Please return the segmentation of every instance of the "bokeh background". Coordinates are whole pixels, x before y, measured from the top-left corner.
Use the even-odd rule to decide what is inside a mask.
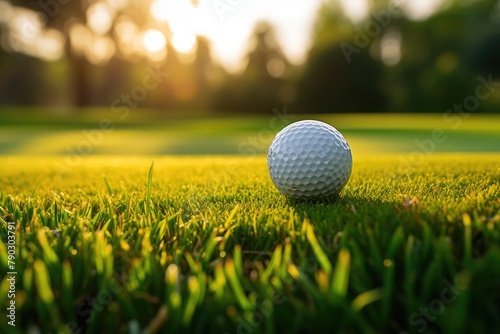
[[[496,0],[266,0],[32,0],[0,0],[0,154],[147,154],[264,153],[274,134],[291,121],[306,117],[324,119],[342,130],[358,152],[407,152],[419,148],[414,141],[429,139],[436,128],[446,132],[446,140],[436,144],[432,151],[499,151],[500,70],[500,1]],[[487,98],[476,98],[478,84]]]

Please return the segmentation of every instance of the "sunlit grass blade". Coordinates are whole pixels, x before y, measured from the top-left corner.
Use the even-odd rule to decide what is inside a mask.
[[[267,267],[265,270],[265,276],[267,277],[271,277],[274,272],[279,272],[277,271],[281,268],[282,260],[282,246],[278,245],[275,249]]]
[[[239,204],[238,206],[237,204],[230,213],[226,220],[225,227],[227,229],[233,224],[233,220],[240,208]]]
[[[357,296],[352,302],[352,306],[354,310],[359,312],[361,310],[368,305],[373,303],[383,298],[383,293],[382,289],[374,289],[365,292]]]
[[[113,195],[113,189],[112,189],[110,184],[107,179],[105,174],[102,174],[102,177],[104,181],[109,194],[109,195]]]
[[[236,272],[235,265],[234,261],[231,259],[227,259],[224,266],[225,270],[226,277],[232,289],[235,296],[236,300],[243,310],[247,311],[251,309],[251,304],[244,292],[243,288]]]
[[[384,297],[382,303],[380,314],[380,319],[381,323],[385,323],[389,317],[391,310],[394,306],[393,302],[395,286],[395,263],[388,259],[384,261],[383,286],[383,293]]]
[[[243,279],[244,275],[243,274],[243,262],[241,246],[237,245],[234,249],[233,256],[234,268],[239,280]]]
[[[332,279],[331,291],[337,296],[341,298],[345,298],[347,294],[348,286],[349,282],[350,266],[351,260],[349,251],[346,249],[342,249],[339,254],[335,267]]]
[[[170,264],[166,270],[165,277],[165,282],[167,286],[166,291],[165,301],[173,310],[177,310],[181,307],[182,301],[181,296],[179,292],[179,275],[180,275],[178,266],[174,264]]]
[[[34,269],[35,277],[35,283],[38,295],[45,311],[50,317],[54,324],[56,324],[59,322],[59,318],[57,309],[54,303],[55,298],[51,287],[49,273],[47,268],[44,263],[40,260],[36,260],[33,265]]]
[[[152,186],[153,172],[154,164],[154,160],[153,160],[149,169],[148,176],[147,190],[146,197],[146,215],[149,220],[151,218],[150,213],[151,215],[151,204],[152,206],[151,200]]]
[[[59,259],[57,255],[51,246],[48,240],[46,234],[46,230],[42,229],[38,231],[38,240],[39,244],[42,249],[44,262],[51,268],[55,268],[59,263]]]
[[[35,185],[29,197],[30,199],[33,198],[40,183],[41,178],[40,176],[37,180]]]
[[[466,213],[463,214],[464,237],[464,260],[467,264],[471,261],[472,255],[472,237],[471,224],[472,224],[470,216]]]
[[[332,272],[332,266],[330,261],[325,253],[322,248],[317,239],[313,228],[308,221],[304,224],[307,224],[306,231],[307,240],[308,240],[319,263],[322,269],[324,270],[328,277],[330,277]]]
[[[195,276],[191,276],[188,280],[187,285],[188,291],[188,295],[186,303],[184,310],[183,322],[186,327],[191,321],[197,305],[201,294],[201,290],[200,283]]]

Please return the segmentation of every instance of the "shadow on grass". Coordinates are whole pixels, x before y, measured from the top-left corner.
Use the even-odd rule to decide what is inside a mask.
[[[367,195],[362,195],[346,193],[342,193],[341,195],[318,199],[304,201],[291,198],[287,198],[287,204],[294,209],[301,219],[307,218],[315,225],[331,224],[334,229],[339,229],[348,224],[362,223],[368,227],[380,223],[387,223],[388,226],[396,226],[405,221],[411,221],[416,208],[405,208],[402,201],[391,201],[379,199],[375,199]]]
[[[306,200],[287,197],[286,203],[291,206],[296,208],[303,207],[332,207],[351,206],[355,205],[360,206],[382,207],[387,206],[396,206],[401,203],[394,201],[386,201],[378,199],[376,200],[370,197],[366,196],[362,196],[346,193],[342,193],[338,195],[321,198],[317,198],[311,199]]]

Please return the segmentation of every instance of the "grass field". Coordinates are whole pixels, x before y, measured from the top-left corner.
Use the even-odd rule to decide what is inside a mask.
[[[140,111],[123,119],[110,111],[97,109],[64,116],[56,116],[42,112],[36,113],[25,110],[8,111],[0,109],[0,155],[50,155],[73,154],[121,155],[145,155],[256,154],[265,154],[274,135],[291,122],[306,118],[323,120],[337,127],[347,138],[355,154],[364,155],[386,153],[404,153],[423,150],[415,143],[431,139],[435,130],[442,130],[442,139],[427,153],[446,152],[500,152],[500,114],[487,115],[475,114],[466,116],[440,114],[434,115],[396,114],[374,115],[295,115],[283,108],[267,116],[245,117],[192,118],[187,116],[183,119],[173,118],[167,114]],[[100,123],[103,119],[109,122],[109,128],[101,130]]]
[[[68,156],[58,149],[66,144],[47,138],[57,149],[40,153],[21,149],[32,145],[30,139],[20,143],[17,152],[4,131],[39,129],[39,137],[59,132],[78,133],[73,144],[77,145],[82,130],[90,127],[55,123],[29,124],[5,118],[0,126],[4,148],[0,157],[0,221],[1,225],[0,270],[3,278],[0,285],[1,333],[139,333],[143,332],[180,333],[486,333],[500,332],[500,167],[498,117],[479,116],[454,129],[437,118],[426,121],[401,115],[380,120],[347,116],[335,118],[353,146],[354,168],[351,180],[339,198],[305,203],[284,198],[272,185],[261,150],[245,156],[159,156],[164,150],[152,150],[139,156],[129,155],[108,156],[102,147],[124,127],[107,134],[91,156]],[[257,138],[270,124],[265,118],[242,121],[222,120],[213,138],[226,138],[228,153],[237,153],[238,142]],[[7,241],[15,235],[16,307],[16,327],[9,326],[4,314],[9,302]],[[414,140],[426,141],[438,127],[450,136],[430,151],[417,151]],[[181,145],[190,131],[206,139],[203,125],[188,125],[194,129],[165,133]],[[158,125],[158,132],[144,132],[140,125],[129,124],[128,130],[136,134],[159,136],[169,125]],[[460,153],[460,143],[453,140],[464,135],[471,140],[467,149]],[[211,150],[209,145],[194,154]],[[126,146],[138,138],[121,143]]]

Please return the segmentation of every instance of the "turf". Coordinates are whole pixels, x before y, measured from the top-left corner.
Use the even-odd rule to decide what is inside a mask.
[[[442,130],[444,140],[429,147],[429,153],[460,152],[500,152],[500,114],[471,114],[466,116],[452,115],[378,114],[293,115],[291,111],[282,108],[264,116],[237,116],[193,118],[172,118],[179,113],[157,113],[139,110],[122,120],[117,114],[105,109],[89,110],[63,116],[56,116],[40,111],[0,109],[0,155],[57,155],[64,154],[131,155],[242,154],[265,154],[274,135],[288,123],[302,119],[319,119],[334,125],[345,135],[355,153],[361,155],[388,153],[402,153],[422,150],[416,143],[431,140],[435,130]],[[113,128],[101,131],[99,124],[104,119],[109,120]]]
[[[401,333],[490,333],[500,331],[500,154],[432,154],[416,158],[406,155],[356,156],[352,178],[340,197],[316,202],[299,202],[285,198],[273,186],[268,176],[264,156],[234,157],[168,157],[158,158],[140,157],[89,157],[71,162],[66,157],[48,158],[0,158],[0,203],[1,239],[7,241],[7,221],[16,221],[17,326],[12,328],[1,318],[1,332],[24,333],[29,329],[49,333],[138,333],[142,332],[183,333]],[[4,277],[0,286],[0,308],[6,310],[8,283]],[[0,273],[8,271],[6,245],[0,242]]]

